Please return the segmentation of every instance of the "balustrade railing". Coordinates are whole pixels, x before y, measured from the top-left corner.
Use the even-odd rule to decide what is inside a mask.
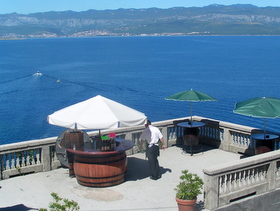
[[[49,139],[44,139],[17,143],[4,145],[1,145],[0,148],[1,179],[6,179],[15,176],[23,175],[25,174],[51,170],[56,168],[61,165],[56,156],[55,149],[55,138],[47,138]]]
[[[225,167],[223,166],[212,168],[204,169],[205,179],[204,183],[205,199],[205,208],[212,209],[231,202],[240,198],[261,193],[280,186],[280,154],[276,151],[268,154],[263,154],[256,157],[246,159],[230,164]],[[56,155],[55,146],[57,137],[30,141],[4,145],[0,145],[0,163],[1,179],[5,179],[15,176],[43,171],[48,171],[60,167],[61,165]],[[255,154],[255,141],[251,139],[251,134],[256,133],[261,133],[262,131],[258,129],[196,116],[193,116],[193,121],[204,122],[205,126],[200,129],[199,142],[205,144],[210,145],[226,151],[243,154],[249,156]],[[177,126],[178,123],[189,120],[189,118],[180,118],[164,121],[154,122],[153,125],[159,127],[163,134],[167,147],[182,143],[184,132],[182,127]],[[108,130],[102,130],[101,133],[106,134],[113,132],[119,137],[133,141],[135,145],[132,149],[125,152],[129,155],[139,152],[140,140],[140,136],[145,126],[138,126],[136,127],[131,127]],[[93,136],[98,135],[99,131],[88,132],[88,136]],[[275,140],[274,148],[279,150],[279,140]]]
[[[253,196],[272,191],[279,187],[280,183],[280,153],[277,151],[273,151],[273,152],[262,154],[233,162],[229,165],[218,165],[214,167],[210,168],[204,169],[204,179],[205,183],[204,188],[205,198],[204,205],[207,209],[214,210],[217,208],[248,197]]]

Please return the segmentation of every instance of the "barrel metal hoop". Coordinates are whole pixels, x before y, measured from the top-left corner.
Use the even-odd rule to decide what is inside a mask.
[[[112,184],[116,185],[122,183],[124,180],[124,178],[120,178],[122,179],[115,180],[108,182],[100,182],[96,183],[90,182],[86,182],[78,181],[79,184],[86,186],[96,186],[94,187],[102,186],[100,187],[112,186]]]
[[[120,174],[113,175],[108,177],[103,176],[101,177],[91,177],[81,176],[76,174],[76,178],[77,177],[88,179],[104,179],[117,177],[122,176],[127,173],[126,172],[125,170],[124,172],[123,172]]]

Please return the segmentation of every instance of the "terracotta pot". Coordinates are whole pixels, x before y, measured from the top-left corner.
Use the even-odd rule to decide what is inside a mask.
[[[181,211],[194,211],[195,204],[197,199],[191,200],[184,200],[178,199],[176,196],[176,201],[178,205],[178,210]]]

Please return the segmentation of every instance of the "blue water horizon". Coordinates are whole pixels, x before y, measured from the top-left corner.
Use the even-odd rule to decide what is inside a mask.
[[[83,38],[60,38],[13,40],[1,40],[0,65],[0,100],[1,104],[0,119],[0,144],[5,144],[57,136],[65,129],[60,127],[48,124],[47,119],[48,115],[62,108],[98,95],[111,99],[145,113],[152,122],[189,116],[190,112],[189,102],[183,102],[164,100],[169,96],[178,92],[192,89],[209,94],[218,100],[214,102],[201,102],[193,103],[193,115],[255,127],[263,129],[263,119],[244,116],[233,113],[235,103],[255,97],[273,97],[280,98],[279,90],[280,86],[278,80],[280,75],[278,53],[280,49],[280,37],[276,36],[184,36],[182,37],[105,37]],[[275,132],[279,131],[279,119],[267,119],[267,130]],[[33,76],[38,71],[42,72],[43,76]]]

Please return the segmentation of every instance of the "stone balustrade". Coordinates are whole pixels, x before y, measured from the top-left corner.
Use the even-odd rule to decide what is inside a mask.
[[[47,171],[58,168],[61,165],[59,161],[56,156],[55,149],[55,144],[56,138],[46,138],[48,139],[43,139],[16,143],[4,145],[0,145],[0,159],[1,167],[0,165],[1,175],[1,179],[6,179],[15,176],[23,175],[25,174],[38,172]]]
[[[243,159],[225,166],[217,166],[212,168],[208,168],[203,170],[205,176],[204,180],[205,204],[205,208],[210,209],[215,209],[238,199],[266,192],[280,187],[280,154],[277,150],[272,152],[263,154]],[[36,140],[4,145],[0,145],[0,164],[1,180],[16,176],[43,171],[47,171],[58,168],[61,164],[57,158],[55,151],[56,136],[51,138]],[[205,126],[200,129],[199,141],[204,144],[213,146],[226,151],[243,154],[245,158],[255,154],[255,143],[251,138],[251,134],[263,132],[261,130],[254,128],[197,116],[193,116],[193,121],[205,122]],[[153,125],[159,127],[163,134],[167,147],[182,143],[183,129],[177,126],[177,123],[189,120],[189,118],[182,118],[163,121],[153,122]],[[136,145],[126,153],[129,155],[139,152],[140,135],[144,128],[144,126],[129,127],[107,130],[102,130],[100,134],[116,133],[117,137],[132,140]],[[89,136],[93,136],[98,135],[99,131],[88,132]],[[274,149],[279,149],[279,140],[275,140]]]
[[[204,183],[205,181],[204,190],[205,195],[204,202],[204,206],[211,210],[215,210],[219,207],[227,205],[233,202],[253,196],[259,195],[264,193],[268,193],[280,187],[280,151],[273,151],[271,152],[258,155],[236,161],[226,165],[217,165],[203,170],[204,174]]]

